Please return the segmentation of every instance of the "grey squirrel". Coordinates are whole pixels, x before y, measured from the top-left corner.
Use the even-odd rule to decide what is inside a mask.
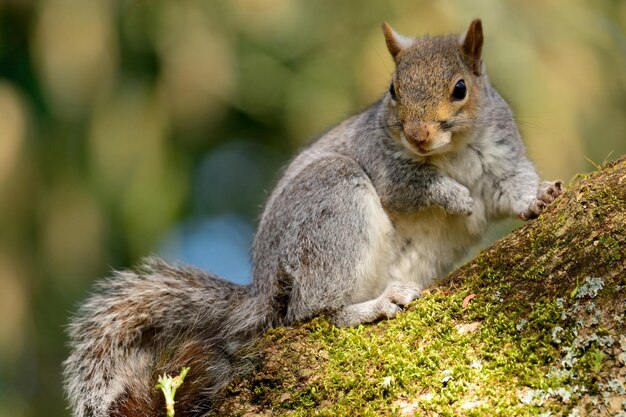
[[[417,38],[404,37],[383,23],[385,40],[396,67],[388,92],[368,109],[342,122],[301,152],[289,165],[266,203],[253,244],[253,283],[242,287],[195,268],[171,266],[158,259],[147,259],[137,270],[120,272],[96,285],[96,292],[83,304],[69,326],[71,354],[64,364],[65,389],[74,417],[133,416],[157,416],[163,412],[163,398],[154,388],[158,374],[177,374],[183,365],[192,367],[176,398],[176,416],[204,416],[233,377],[245,370],[254,341],[270,327],[287,325],[325,314],[336,326],[352,326],[394,316],[402,307],[418,297],[421,291],[443,275],[484,232],[489,220],[514,215],[526,220],[536,217],[562,192],[561,181],[541,182],[526,154],[510,108],[489,82],[481,56],[483,37],[481,20],[474,20],[465,34]]]

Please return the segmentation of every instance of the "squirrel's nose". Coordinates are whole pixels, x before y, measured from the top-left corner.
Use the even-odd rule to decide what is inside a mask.
[[[407,140],[415,145],[422,144],[426,142],[434,136],[434,132],[427,124],[423,123],[405,123],[403,127],[404,134]]]

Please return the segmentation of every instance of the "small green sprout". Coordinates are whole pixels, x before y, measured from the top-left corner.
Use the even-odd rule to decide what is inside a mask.
[[[165,374],[159,377],[158,382],[155,387],[157,389],[161,389],[164,395],[166,405],[167,417],[174,417],[175,413],[174,407],[175,403],[174,399],[176,391],[182,384],[186,375],[190,368],[188,367],[183,367],[179,375],[175,377],[170,376]]]

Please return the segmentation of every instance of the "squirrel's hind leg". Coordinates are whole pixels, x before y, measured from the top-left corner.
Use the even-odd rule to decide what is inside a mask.
[[[360,324],[369,323],[386,318],[392,318],[406,305],[415,299],[419,297],[422,289],[421,286],[415,283],[394,281],[389,284],[383,293],[378,297],[372,300],[346,306],[331,315],[331,321],[338,327],[353,327]]]

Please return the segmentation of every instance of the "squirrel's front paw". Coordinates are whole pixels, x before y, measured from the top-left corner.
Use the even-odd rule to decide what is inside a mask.
[[[544,181],[539,185],[537,194],[537,198],[547,204],[549,204],[553,201],[560,195],[564,192],[561,179],[554,181]]]
[[[538,217],[548,205],[554,201],[557,197],[563,193],[562,181],[558,180],[556,181],[545,181],[539,184],[536,198],[532,201],[527,209],[518,215],[524,221]]]
[[[443,208],[450,214],[458,214],[471,215],[473,212],[474,202],[470,194],[470,191],[466,187],[460,186],[458,188],[451,198]]]

